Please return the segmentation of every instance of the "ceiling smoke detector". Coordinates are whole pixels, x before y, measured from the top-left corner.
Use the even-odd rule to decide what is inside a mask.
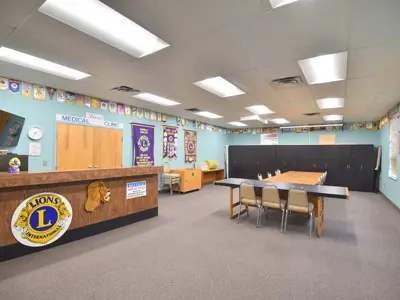
[[[283,78],[275,79],[271,81],[271,84],[274,89],[280,89],[296,87],[305,85],[304,84],[304,80],[299,76],[294,76],[290,77],[287,77]]]
[[[140,91],[136,89],[134,89],[130,87],[122,85],[123,86],[118,86],[110,89],[113,91],[123,92],[128,93],[140,93]]]

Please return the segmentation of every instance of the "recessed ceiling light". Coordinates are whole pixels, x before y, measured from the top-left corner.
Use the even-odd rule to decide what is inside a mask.
[[[97,0],[47,0],[39,9],[39,11],[89,35],[133,56],[138,57],[142,57],[158,51],[170,45],[153,34],[116,11],[101,2]]]
[[[238,95],[244,94],[246,93],[222,77],[218,76],[219,77],[215,77],[206,79],[196,82],[194,82],[194,84],[210,92],[216,94],[216,95],[224,98],[225,97],[237,96]]]
[[[248,125],[241,122],[228,122],[228,124],[235,126],[241,127],[245,127],[248,126]]]
[[[285,124],[290,123],[289,121],[283,118],[277,118],[269,120],[276,124]]]
[[[295,2],[299,1],[297,0],[270,0],[270,2],[271,4],[274,9],[278,7],[282,6]]]
[[[222,118],[224,117],[210,112],[204,111],[202,111],[200,112],[193,113],[195,114],[203,117],[213,119]]]
[[[326,121],[342,121],[343,119],[343,115],[325,115],[327,116],[323,116],[323,119]]]
[[[255,114],[256,115],[261,115],[275,113],[269,109],[269,108],[264,105],[252,105],[254,106],[246,107],[245,109]]]
[[[62,77],[73,80],[79,80],[91,76],[91,75],[60,65],[37,57],[5,47],[0,47],[0,60],[3,61],[14,64],[33,69],[43,72]]]
[[[336,81],[345,80],[347,75],[347,52],[343,52],[334,54],[319,56],[311,58],[300,60],[298,62],[309,85]]]
[[[316,101],[319,108],[322,109],[340,108],[344,106],[344,98],[326,98],[322,99],[317,99]]]
[[[141,93],[139,94],[133,96],[133,97],[138,99],[150,102],[161,105],[166,106],[171,106],[178,105],[181,103],[165,98],[149,93]]]
[[[241,117],[240,120],[242,121],[248,121],[257,120],[261,120],[261,118],[257,115],[252,115],[250,116]]]

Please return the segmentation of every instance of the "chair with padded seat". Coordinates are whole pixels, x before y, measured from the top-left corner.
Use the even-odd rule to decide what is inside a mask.
[[[291,189],[289,192],[287,205],[285,213],[284,233],[286,233],[287,230],[288,212],[294,212],[309,215],[310,219],[309,224],[309,237],[311,238],[314,222],[314,212],[313,214],[314,207],[313,203],[308,202],[307,191]]]
[[[267,215],[268,209],[279,210],[281,211],[281,226],[280,231],[283,232],[283,227],[284,223],[285,213],[287,202],[286,200],[281,200],[279,194],[278,190],[276,186],[271,184],[271,185],[264,186],[262,190],[262,198],[261,205],[265,210],[265,214],[267,218]]]
[[[172,173],[171,172],[169,166],[169,165],[166,161],[163,166],[164,167],[163,177],[162,183],[163,181],[163,186],[167,184],[170,188],[170,195],[174,194],[173,193],[173,188],[172,188],[174,184],[178,184],[179,195],[180,193],[180,174]]]
[[[257,213],[257,227],[259,227],[260,216],[261,198],[256,196],[254,186],[251,182],[243,182],[240,184],[239,191],[239,211],[238,218],[237,222],[240,223],[240,218],[242,205],[244,205],[248,208],[249,207],[254,207],[258,208]]]

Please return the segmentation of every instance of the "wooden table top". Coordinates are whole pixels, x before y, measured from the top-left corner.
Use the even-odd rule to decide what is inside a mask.
[[[288,172],[282,173],[281,175],[275,176],[268,178],[263,179],[263,181],[270,182],[284,182],[298,184],[303,184],[316,185],[319,179],[323,174],[322,172],[304,172],[294,171],[290,171]]]

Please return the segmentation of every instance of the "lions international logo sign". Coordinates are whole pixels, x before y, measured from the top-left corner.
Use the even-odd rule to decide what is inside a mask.
[[[59,194],[51,193],[39,193],[25,200],[18,206],[13,215],[11,222],[12,233],[19,242],[27,246],[34,247],[39,247],[47,245],[59,239],[67,230],[72,220],[72,208],[68,200]]]

